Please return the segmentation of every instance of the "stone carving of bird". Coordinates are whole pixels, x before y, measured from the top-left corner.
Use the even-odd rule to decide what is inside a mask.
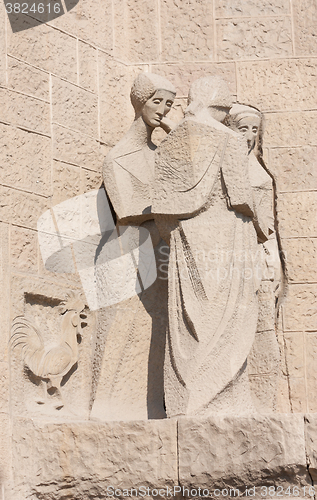
[[[44,389],[44,401],[38,401],[38,403],[45,403],[47,399],[47,391],[52,388],[56,388],[62,403],[55,407],[60,408],[64,406],[61,390],[61,383],[64,376],[67,375],[78,361],[78,345],[82,332],[82,320],[87,317],[84,311],[85,304],[80,295],[71,292],[60,305],[61,323],[61,335],[59,341],[54,346],[47,348],[45,345],[41,334],[36,327],[32,324],[30,320],[23,316],[19,316],[14,319],[12,327],[12,335],[10,340],[12,348],[20,346],[22,351],[22,358],[25,366],[35,375],[40,378],[45,382]]]

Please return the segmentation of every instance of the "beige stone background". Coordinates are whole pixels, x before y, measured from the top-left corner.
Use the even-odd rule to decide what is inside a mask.
[[[317,183],[316,160],[317,138],[317,4],[314,0],[81,0],[73,10],[52,22],[13,34],[2,3],[0,7],[0,134],[1,328],[0,363],[2,432],[6,436],[10,423],[10,395],[8,343],[12,318],[24,311],[24,294],[45,295],[45,291],[62,297],[70,289],[81,288],[77,275],[56,275],[45,270],[40,257],[36,229],[37,219],[44,211],[62,201],[100,186],[103,157],[128,128],[133,118],[133,111],[128,98],[131,84],[137,72],[147,70],[167,76],[176,85],[178,96],[172,116],[181,117],[190,83],[204,74],[220,74],[227,80],[237,101],[258,106],[265,114],[264,154],[267,165],[276,176],[278,192],[277,202],[279,225],[289,273],[289,287],[279,326],[280,345],[285,348],[279,411],[317,412],[317,268],[316,264],[317,234]]]

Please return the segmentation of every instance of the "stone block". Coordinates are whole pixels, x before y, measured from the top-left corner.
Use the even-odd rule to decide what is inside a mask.
[[[59,29],[95,46],[107,51],[108,53],[112,51],[113,39],[112,5],[111,0],[85,0],[85,2],[78,2],[76,6],[70,10],[67,14],[55,19],[49,23]]]
[[[54,161],[53,168],[53,193],[52,204],[55,205],[80,194],[80,168],[76,166],[71,165],[57,161]]]
[[[282,243],[284,252],[286,257],[288,276],[289,280],[293,282],[317,282],[317,238],[303,238],[295,239],[284,239]]]
[[[8,125],[0,124],[0,182],[10,186],[34,192],[41,195],[50,196],[51,192],[51,138],[15,128]],[[2,201],[2,209],[4,209],[4,205]]]
[[[284,333],[284,345],[287,367],[288,373],[291,378],[303,378],[305,375],[305,355],[304,332],[297,332],[293,333]]]
[[[7,361],[8,348],[10,325],[10,313],[8,305],[10,302],[10,277],[9,262],[10,258],[9,237],[9,225],[7,224],[0,223],[0,287],[2,300],[0,302],[0,319],[2,331],[1,333],[0,352],[0,361]],[[1,412],[1,405],[0,410]]]
[[[289,385],[289,381],[288,377],[284,375],[280,375],[279,379],[278,380],[278,386],[276,400],[276,408],[275,408],[278,413],[291,413],[290,396]]]
[[[53,122],[60,124],[88,135],[98,139],[98,101],[97,96],[90,92],[53,76],[52,95]]]
[[[100,117],[100,122],[101,140],[108,146],[114,146],[128,130],[134,118],[134,111],[129,99],[132,84],[137,75],[148,68],[145,66],[126,66],[110,59],[106,54],[100,53],[99,66]]]
[[[316,109],[317,103],[317,96],[315,91],[316,71],[316,59],[279,59],[263,61],[241,62],[237,63],[238,93],[238,102],[247,102],[255,106],[264,111],[273,110],[303,110]],[[288,146],[294,145],[289,142]]]
[[[71,164],[85,167],[94,170],[100,170],[104,161],[105,153],[101,149],[100,143],[97,140],[82,133],[68,129],[59,125],[53,125],[53,158]]]
[[[292,56],[291,19],[287,16],[281,17],[269,17],[254,19],[231,19],[219,20],[216,22],[217,36],[217,52],[218,60],[230,60],[287,57]],[[240,69],[242,81],[245,78]],[[250,102],[247,100],[243,100],[239,102]],[[250,84],[250,80],[248,80],[248,85]],[[259,65],[258,61],[255,65]]]
[[[317,145],[317,111],[309,111],[311,112],[271,113],[265,113],[265,119],[266,125],[264,138],[264,142],[267,147],[281,147],[304,146],[310,145],[315,146]]]
[[[170,420],[102,423],[84,422],[59,424],[42,421],[19,419],[14,424],[14,442],[13,453],[15,469],[15,481],[18,486],[17,491],[25,498],[32,493],[29,497],[61,500],[66,494],[77,500],[84,500],[93,494],[95,498],[103,498],[109,495],[107,488],[137,488],[141,486],[153,488],[172,486],[177,483],[177,422]],[[120,499],[125,495],[119,495]]]
[[[297,378],[289,377],[289,387],[290,399],[291,409],[292,413],[302,413],[307,411],[307,399],[306,378]]]
[[[0,89],[0,121],[23,127],[40,132],[40,133],[50,135],[50,110],[49,103],[12,91],[4,89]]]
[[[0,185],[0,197],[1,201],[0,208],[0,221],[3,222],[11,222],[11,193],[11,189]]]
[[[308,411],[313,412],[317,412],[317,403],[316,399],[317,383],[317,368],[316,364],[317,350],[317,326],[314,333],[305,333],[306,339],[305,345],[306,353],[306,369],[307,389]]]
[[[83,193],[100,188],[103,182],[102,176],[101,169],[97,172],[82,168],[81,171],[80,191]]]
[[[313,413],[309,413],[305,415],[304,425],[305,427],[305,437],[306,451],[309,471],[315,484],[317,477],[317,415]]]
[[[317,309],[317,284],[291,284],[289,287],[286,299],[282,307],[283,311],[283,322],[285,331],[291,331],[296,332],[305,330],[312,331],[316,331]]]
[[[77,62],[76,39],[45,24],[34,26],[36,22],[32,19],[31,29],[27,29],[16,33],[12,33],[11,29],[8,29],[8,38],[7,45],[9,54],[29,63],[37,67],[53,73],[72,82],[77,82]],[[65,14],[62,18],[67,17]]]
[[[215,10],[216,18],[226,17],[227,18],[244,16],[245,17],[275,16],[282,15],[288,15],[290,12],[290,6],[288,0],[263,0],[261,3],[257,0],[239,0],[232,2],[228,2],[225,0],[215,0]]]
[[[38,256],[37,233],[36,231],[23,228],[12,225],[10,242],[11,254],[11,264],[14,269],[27,273],[37,273],[38,269]]]
[[[295,148],[276,148],[270,150],[270,171],[276,176],[277,182],[277,187],[279,191],[286,191],[317,190],[317,147],[305,146]]]
[[[161,2],[161,14],[162,60],[167,61],[190,61],[215,60],[213,37],[213,18],[212,3],[207,0],[192,0],[188,3],[181,0],[165,0]]]
[[[158,3],[154,0],[122,0],[124,1],[114,3],[114,56],[129,63],[134,63],[155,60],[159,60],[159,42]]]
[[[37,229],[37,224],[38,219],[42,214],[43,212],[49,208],[49,199],[45,198],[41,196],[35,195],[28,193],[11,189],[11,201],[10,205],[11,211],[11,221],[16,225],[23,226],[30,229]]]
[[[21,92],[44,100],[49,101],[49,73],[40,70],[11,57],[8,57],[8,86],[13,89]]]
[[[187,99],[189,89],[191,84],[198,78],[208,75],[217,75],[223,78],[229,86],[229,88],[233,95],[237,94],[236,84],[235,67],[234,63],[214,63],[208,62],[198,63],[192,62],[194,63],[171,64],[173,63],[161,64],[152,64],[150,70],[163,76],[164,76],[174,84],[177,92],[177,97],[184,97]]]
[[[228,417],[212,416],[208,420],[180,419],[178,426],[179,450],[179,480],[181,487],[198,487],[211,489],[216,488],[236,488],[245,493],[246,486],[256,486],[256,497],[261,498],[261,485],[277,483],[284,487],[310,484],[306,466],[304,431],[304,418],[300,415],[279,415],[266,417],[258,415],[246,417]]]
[[[0,42],[0,82],[1,86],[6,84],[6,41],[5,36],[2,36]],[[5,33],[6,14],[4,4],[0,6],[0,25],[1,33]]]
[[[79,40],[78,45],[78,54],[79,76],[79,85],[93,92],[97,93],[98,85],[97,50],[89,44],[84,43]]]
[[[294,2],[293,8],[295,51],[295,56],[316,55],[317,47],[317,39],[316,35],[317,31],[317,3],[313,0],[302,0],[299,2]]]
[[[277,211],[277,215],[279,223],[279,230],[282,238],[297,237],[317,237],[317,220],[315,216],[317,209],[317,192],[300,192],[298,193],[283,193],[278,195]]]

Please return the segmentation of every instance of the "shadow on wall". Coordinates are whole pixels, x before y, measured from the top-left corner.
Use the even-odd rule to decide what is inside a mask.
[[[11,2],[4,0],[6,10],[13,33],[19,32],[28,29],[33,28],[59,17],[65,14],[76,6],[79,2],[79,0],[22,0],[18,4],[14,0]]]

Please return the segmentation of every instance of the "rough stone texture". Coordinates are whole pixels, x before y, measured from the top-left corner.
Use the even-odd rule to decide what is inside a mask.
[[[163,75],[174,83],[178,97],[183,96],[187,98],[188,90],[190,86],[195,80],[208,74],[211,75],[217,75],[223,78],[229,86],[229,88],[233,95],[237,94],[236,83],[235,67],[234,63],[214,63],[206,62],[204,63],[194,63],[152,64],[151,66],[154,72]]]
[[[297,56],[316,55],[317,43],[317,39],[316,35],[317,31],[317,6],[314,0],[303,0],[299,2],[294,2],[293,8],[294,16],[295,47],[295,53]]]
[[[108,145],[113,146],[124,134],[127,130],[134,117],[134,111],[128,97],[130,93],[132,83],[138,73],[145,71],[148,67],[136,66],[126,67],[119,63],[112,60],[106,54],[100,54],[99,67],[100,108],[100,128],[102,141]]]
[[[46,71],[39,70],[30,65],[11,57],[8,57],[8,86],[13,89],[48,101],[49,99],[49,75]]]
[[[238,101],[251,103],[263,111],[274,110],[302,110],[316,109],[317,99],[315,91],[316,73],[316,59],[281,59],[280,60],[243,62],[237,64],[238,84]],[[249,83],[251,81],[255,82],[251,87]]]
[[[217,40],[218,56],[219,60],[230,60],[268,58],[287,56],[292,56],[291,21],[290,17],[283,16],[279,18],[267,18],[251,20],[228,19],[217,21]],[[248,95],[248,101],[244,99],[240,102],[249,102],[250,98]]]
[[[317,405],[315,397],[317,386],[317,372],[316,365],[315,361],[317,353],[317,338],[316,327],[315,331],[311,333],[306,333],[305,343],[306,357],[306,368],[307,390],[307,410],[311,412],[317,412]]]
[[[48,199],[43,197],[16,190],[11,190],[11,222],[31,229],[36,229],[38,219],[43,212],[48,208],[49,204]]]
[[[6,185],[34,192],[34,193],[49,196],[51,192],[51,143],[50,138],[6,125],[0,123],[0,182]]]
[[[98,499],[105,498],[107,487],[128,488],[144,486],[154,488],[172,486],[177,483],[177,421],[162,421],[100,424],[91,422],[76,422],[60,425],[43,421],[20,419],[14,425],[14,461],[20,466],[15,469],[16,494],[32,499],[41,498],[58,500],[70,495],[77,500],[83,500],[87,498]]]
[[[67,127],[95,138],[98,138],[98,117],[97,98],[94,94],[62,80],[54,76],[52,85],[53,105],[53,122]]]
[[[32,98],[25,95],[4,89],[0,89],[0,121],[8,123],[12,125],[24,127],[48,135],[50,134],[50,117],[49,104],[37,99]]]
[[[261,485],[277,483],[285,488],[289,485],[294,486],[306,486],[311,484],[307,471],[306,464],[304,432],[304,420],[302,415],[278,415],[267,417],[262,416],[239,417],[211,417],[207,420],[198,421],[193,419],[180,419],[178,425],[179,453],[179,481],[183,487],[220,488],[220,489],[234,487],[244,491],[246,485],[256,486],[256,497],[261,497]]]
[[[37,273],[38,269],[38,256],[37,239],[37,235],[36,231],[32,231],[27,229],[22,228],[13,226],[11,230],[11,264],[14,269],[19,270],[25,272],[33,272]]]
[[[317,307],[316,308],[317,286],[314,284],[290,284],[287,297],[283,306],[283,318],[285,331],[297,331],[306,330],[315,331],[316,327]]]
[[[75,166],[60,162],[54,160],[53,169],[53,184],[54,188],[52,200],[53,206],[63,201],[71,198],[78,195],[80,191],[80,168]]]
[[[304,146],[299,148],[275,148],[270,151],[270,170],[275,175],[278,180],[277,187],[279,191],[292,191],[317,190],[317,147]]]
[[[71,37],[44,24],[27,30],[16,33],[12,33],[11,29],[8,29],[8,34],[7,49],[9,54],[29,63],[39,68],[49,71],[75,83],[77,81],[76,48],[76,39]],[[34,20],[32,20],[32,26],[34,26]]]
[[[93,138],[88,136],[83,133],[66,128],[59,125],[53,125],[53,157],[58,160],[72,164],[85,167],[90,169],[99,171],[104,159],[104,154],[98,141]]]
[[[179,96],[169,116],[176,122],[182,118],[189,86],[196,79],[209,73],[222,76],[239,102],[256,105],[265,113],[264,157],[267,166],[277,179],[277,212],[290,283],[282,313],[285,332],[279,332],[281,360],[276,407],[281,412],[317,412],[316,337],[316,148],[317,144],[316,57],[316,0],[202,0],[163,0],[159,2],[139,0],[80,0],[73,10],[53,21],[13,34],[2,2],[0,6],[0,79],[1,93],[0,126],[0,317],[1,321],[0,362],[1,400],[0,411],[0,474],[6,500],[24,500],[28,498],[58,499],[67,496],[86,500],[87,481],[69,481],[67,473],[77,462],[71,452],[71,424],[63,431],[64,421],[79,417],[87,420],[91,387],[91,366],[96,328],[94,315],[90,314],[80,350],[81,356],[78,368],[64,384],[69,411],[35,411],[33,418],[42,418],[44,431],[36,424],[15,424],[8,416],[34,412],[34,399],[44,392],[23,373],[23,364],[17,352],[12,354],[8,346],[11,322],[15,315],[29,313],[38,319],[45,331],[55,328],[56,299],[62,299],[69,290],[83,290],[78,273],[54,273],[44,268],[35,231],[38,219],[51,205],[100,186],[102,162],[109,151],[127,131],[133,119],[133,110],[128,97],[132,82],[138,72],[150,70],[168,78],[175,84]],[[93,424],[94,446],[91,454],[99,463],[102,489],[109,470],[120,482],[122,477],[149,477],[149,484],[156,483],[155,460],[146,447],[130,455],[125,451],[118,455],[119,437],[114,440],[115,459],[108,458],[109,432],[117,423],[107,427],[105,442],[97,434],[98,424]],[[267,371],[272,361],[262,349],[260,358],[248,360],[257,410],[266,412],[271,406],[276,377]],[[11,431],[18,432],[17,449],[22,450],[25,427],[30,450],[34,450],[34,466],[17,452],[14,467],[18,475],[22,464],[25,472],[20,492],[13,488],[11,472]],[[316,479],[315,417],[309,414],[306,440],[311,472]],[[269,345],[275,333],[269,327],[273,320],[266,311],[259,325],[264,345]],[[176,459],[159,451],[166,465],[161,477],[178,484],[177,474],[169,472]],[[152,431],[143,430],[149,447],[159,442],[154,426],[176,424],[149,422]],[[237,459],[239,477],[249,467],[244,459],[252,454],[247,451]],[[288,476],[279,465],[272,476],[277,484]],[[264,478],[259,452],[250,471],[260,468],[259,483]],[[76,441],[83,443],[87,435],[79,426],[86,424],[76,424]],[[275,447],[260,437],[255,440],[262,444],[266,453]],[[215,434],[211,446],[212,451],[224,448]],[[161,129],[152,136],[157,144],[166,136]],[[102,498],[105,491],[90,489],[88,495]],[[82,453],[83,475],[91,459]],[[212,459],[205,468],[203,459],[203,472],[215,470]],[[193,446],[199,458],[201,444],[199,440]],[[302,470],[301,452],[297,452],[298,470]],[[141,338],[146,317],[139,319]],[[31,491],[32,484],[37,484],[40,491]],[[35,22],[26,16],[25,26]],[[13,371],[9,383],[9,359]],[[285,443],[293,444],[287,433]],[[48,412],[55,423],[48,423]],[[133,468],[131,456],[139,467]]]
[[[97,63],[98,54],[96,49],[90,45],[86,43],[79,41],[78,44],[78,53],[79,75],[79,85],[93,92],[97,93],[98,81],[98,74]]]
[[[0,82],[3,86],[6,82],[6,42],[5,37],[1,36],[0,47]],[[4,5],[0,5],[0,19],[1,33],[4,33],[5,31],[6,15]]]
[[[80,2],[65,15],[58,18],[50,22],[53,26],[95,46],[110,53],[112,49],[112,37],[113,33],[112,14],[112,2],[109,0],[85,0],[85,2]],[[61,34],[61,31],[56,32]]]
[[[114,55],[121,60],[132,63],[155,60],[159,59],[159,24],[157,23],[158,11],[158,3],[154,0],[123,0],[121,3],[114,2],[114,27],[115,31],[114,40]]]
[[[317,221],[315,216],[317,208],[317,192],[301,192],[299,193],[284,193],[279,195],[278,200],[278,212],[280,233],[282,238],[293,237],[317,237]]]
[[[162,58],[165,61],[188,61],[215,60],[215,56],[213,38],[213,25],[212,4],[207,0],[200,1],[195,0],[185,3],[181,0],[164,0],[161,3],[161,30]]]
[[[317,268],[316,264],[317,254],[317,238],[302,238],[298,239],[283,239],[283,249],[286,254],[289,280],[293,282],[317,282]]]
[[[317,449],[316,445],[317,441],[317,428],[316,415],[309,413],[305,415],[305,439],[307,458],[309,467],[309,471],[312,476],[313,481],[315,482],[317,478]]]
[[[269,16],[286,15],[290,14],[290,6],[288,0],[263,0],[261,3],[257,0],[238,0],[234,2],[227,2],[223,0],[215,0],[215,13],[217,18],[227,17],[226,18],[245,16],[245,17],[250,17]]]
[[[266,123],[264,142],[267,147],[283,147],[306,146],[308,145],[317,146],[317,111],[311,111],[309,112],[273,113],[265,113]]]

